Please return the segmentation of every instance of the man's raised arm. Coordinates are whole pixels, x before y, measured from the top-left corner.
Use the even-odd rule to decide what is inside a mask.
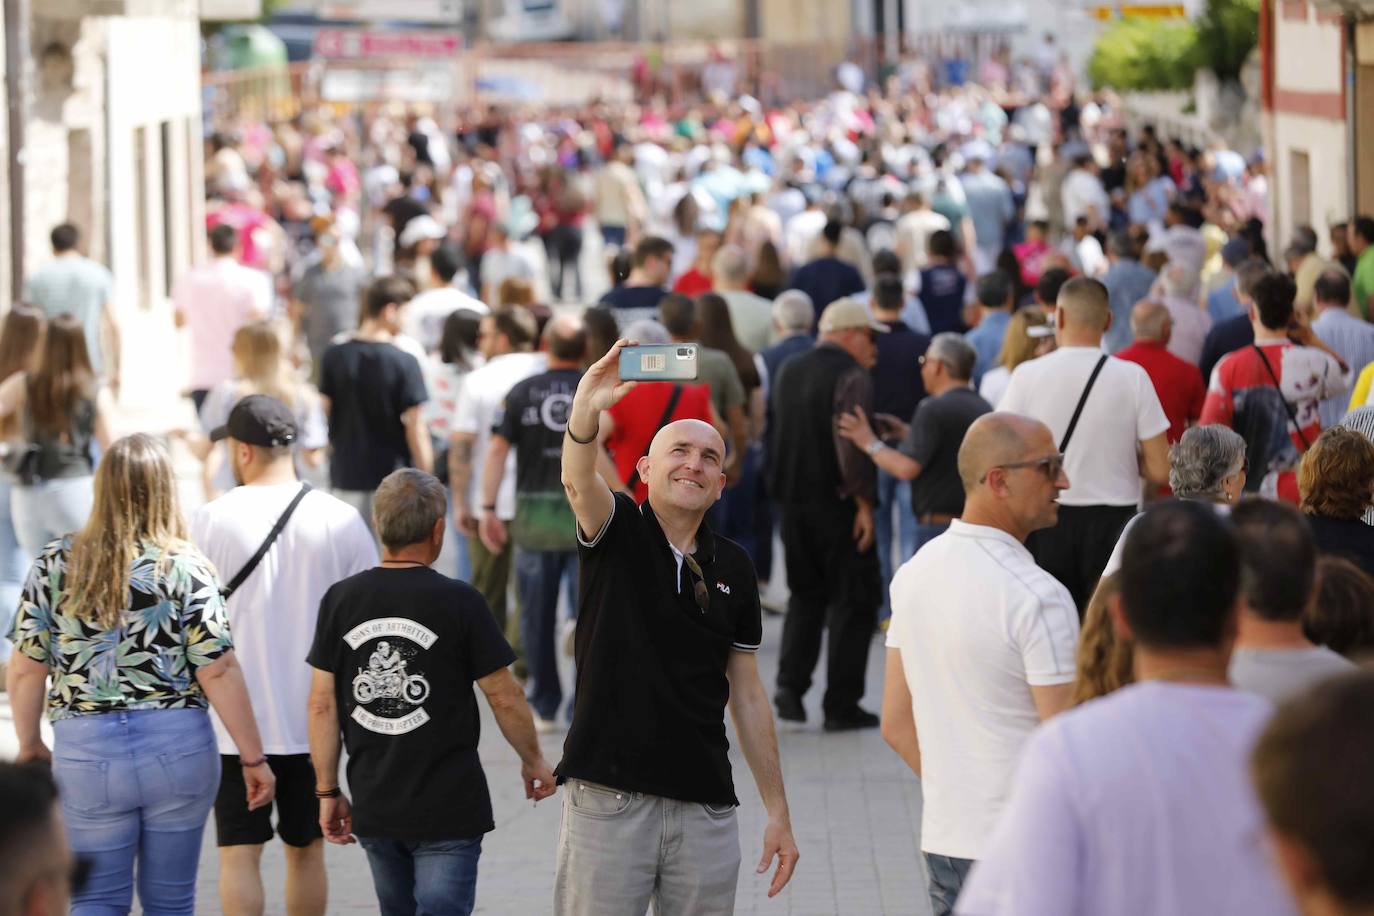
[[[598,443],[597,436],[601,411],[608,410],[637,383],[621,381],[619,375],[619,350],[632,342],[620,338],[600,360],[589,368],[580,381],[571,406],[564,438],[562,460],[562,482],[582,533],[589,540],[597,536],[611,515],[613,500],[610,488],[597,472]]]

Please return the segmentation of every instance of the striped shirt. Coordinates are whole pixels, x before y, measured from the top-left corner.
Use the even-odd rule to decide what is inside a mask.
[[[1374,443],[1374,407],[1362,406],[1353,410],[1339,421],[1339,425],[1357,432]],[[1369,525],[1374,525],[1374,507],[1367,509],[1362,520]]]
[[[1362,368],[1374,361],[1374,325],[1350,315],[1345,309],[1336,307],[1323,307],[1313,322],[1312,327],[1318,338],[1338,353],[1352,371],[1358,374]],[[1340,422],[1346,411],[1350,391],[1348,389],[1320,402],[1319,409],[1322,427],[1327,428]]]

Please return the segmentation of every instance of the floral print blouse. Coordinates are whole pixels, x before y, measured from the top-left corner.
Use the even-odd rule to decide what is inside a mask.
[[[216,573],[210,563],[194,551],[171,553],[160,571],[161,548],[145,542],[130,569],[130,602],[116,627],[107,630],[68,614],[63,606],[71,536],[46,545],[28,575],[9,635],[16,651],[51,668],[47,707],[51,720],[119,711],[207,707],[207,700],[194,676],[196,669],[207,665],[232,648],[225,605]]]

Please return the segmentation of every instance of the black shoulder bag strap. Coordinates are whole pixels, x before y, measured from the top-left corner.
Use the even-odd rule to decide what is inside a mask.
[[[1271,380],[1283,404],[1288,417],[1303,444],[1304,451],[1310,448],[1310,443],[1297,420],[1296,411],[1284,395],[1277,375],[1263,350],[1258,344],[1252,343],[1252,346],[1259,356],[1268,373]]]
[[[284,528],[292,515],[305,496],[312,488],[308,482],[303,482],[300,489],[279,517],[271,530],[256,552],[239,571],[228,584],[221,588],[221,595],[226,601],[246,580],[256,568]]]
[[[1058,449],[1061,454],[1065,453],[1078,423],[1082,412],[1092,389],[1103,367],[1109,358],[1104,353],[1100,358],[1089,377],[1072,415],[1065,433],[1059,445]]]
[[[662,415],[654,431],[645,447],[641,458],[647,455],[654,435],[669,423],[682,393],[682,385],[675,383]],[[631,493],[635,490],[640,480],[637,466],[632,472],[627,482],[627,486]]]

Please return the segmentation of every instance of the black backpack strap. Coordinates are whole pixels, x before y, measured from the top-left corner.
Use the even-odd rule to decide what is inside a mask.
[[[1072,415],[1064,435],[1059,445],[1059,451],[1062,455],[1066,450],[1075,430],[1089,395],[1101,371],[1108,359],[1107,355],[1103,353],[1089,377]]]
[[[1278,377],[1262,348],[1257,343],[1252,343],[1252,346],[1259,356],[1283,404],[1288,417],[1303,444],[1304,451],[1310,448],[1310,443],[1297,420],[1296,412],[1292,405],[1283,394]]]
[[[683,386],[675,383],[662,415],[653,433],[646,444],[641,458],[647,455],[654,435],[669,423],[682,393]],[[632,472],[627,482],[627,486],[631,493],[635,490],[640,480],[637,466]]]
[[[221,588],[221,595],[226,601],[246,580],[256,568],[284,528],[301,501],[312,488],[308,482],[303,482],[300,489],[279,517],[271,530],[256,552],[239,571],[228,584]]]

